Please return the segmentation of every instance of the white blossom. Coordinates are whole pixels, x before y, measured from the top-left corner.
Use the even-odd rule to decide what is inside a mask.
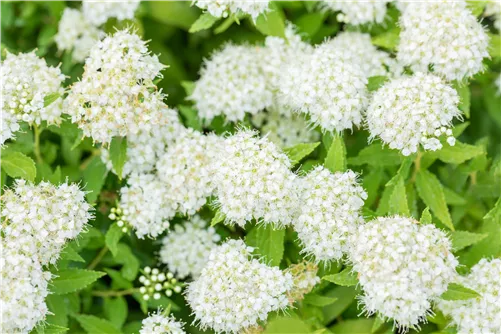
[[[95,26],[99,26],[107,22],[108,18],[116,18],[120,21],[130,19],[128,20],[134,19],[135,12],[139,5],[140,1],[138,0],[109,0],[105,1],[93,0],[84,0],[82,3],[82,8],[83,14],[86,20]]]
[[[387,5],[392,0],[353,0],[349,1],[343,0],[326,0],[322,2],[327,8],[333,11],[342,11],[337,16],[338,21],[347,23],[353,25],[370,24],[383,22],[386,15]]]
[[[401,30],[397,58],[403,65],[410,66],[413,71],[426,72],[431,67],[435,73],[449,80],[461,80],[466,77],[470,77],[483,70],[482,60],[488,56],[488,37],[481,24],[477,21],[464,1],[429,1],[427,2],[415,2],[407,3],[400,19]]]
[[[162,310],[160,310],[150,315],[142,321],[142,326],[138,334],[185,334],[185,331],[183,329],[184,324],[176,320],[173,316],[169,316],[162,314]]]
[[[187,286],[186,299],[193,311],[195,318],[202,330],[210,328],[216,332],[237,333],[247,328],[257,326],[259,322],[264,322],[270,312],[282,310],[287,307],[289,302],[286,294],[293,288],[292,276],[288,273],[284,273],[277,267],[270,267],[251,257],[252,248],[246,246],[242,240],[230,240],[211,251],[208,261],[199,278]]]
[[[268,9],[269,4],[269,0],[193,0],[193,3],[198,7],[202,9],[206,10],[212,15],[216,17],[222,17],[226,18],[231,14],[249,14],[252,18],[255,21],[260,14],[265,13]]]
[[[449,145],[454,145],[455,141],[451,128],[453,119],[460,118],[460,112],[458,108],[459,100],[457,92],[440,78],[430,74],[417,73],[414,75],[393,79],[377,90],[373,96],[367,111],[367,116],[366,120],[371,139],[378,137],[392,149],[399,149],[405,157],[416,152],[420,143],[425,150],[437,150],[443,148],[439,138],[444,135]]]
[[[419,328],[419,321],[424,321],[430,312],[431,303],[436,301],[441,294],[446,291],[449,283],[453,281],[457,274],[455,270],[458,262],[451,251],[451,243],[446,234],[431,224],[421,225],[413,219],[399,216],[392,217],[379,217],[365,224],[360,224],[356,233],[351,236],[349,258],[353,266],[353,270],[358,273],[358,279],[364,293],[360,300],[366,313],[372,314],[376,312],[384,318],[390,318],[395,320],[398,327],[403,328]]]
[[[195,215],[190,220],[183,223],[175,225],[173,231],[169,232],[162,242],[162,247],[159,254],[161,262],[165,263],[172,272],[180,279],[184,279],[189,276],[195,278],[199,276],[208,259],[210,251],[215,247],[220,240],[220,236],[216,232],[214,227],[207,227],[207,222],[197,215]]]
[[[15,137],[14,133],[18,131],[20,128],[16,115],[4,109],[0,114],[0,145],[4,144],[6,140],[11,139]]]

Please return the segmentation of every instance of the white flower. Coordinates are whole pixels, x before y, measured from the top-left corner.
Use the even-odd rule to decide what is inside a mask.
[[[161,262],[166,264],[171,271],[175,274],[177,278],[183,279],[189,276],[195,278],[199,276],[208,259],[209,253],[218,243],[220,238],[213,227],[207,227],[207,222],[203,220],[199,215],[194,215],[190,220],[175,226],[173,231],[169,232],[162,242],[163,244],[159,254]]]
[[[465,1],[431,1],[427,2],[417,2],[407,3],[400,19],[401,33],[398,48],[397,59],[404,65],[410,66],[413,71],[426,72],[432,66],[433,72],[449,80],[461,80],[466,77],[470,77],[483,70],[483,58],[488,57],[488,37],[482,26],[467,7]]]
[[[67,240],[75,238],[82,230],[84,226],[92,216],[89,211],[93,208],[85,201],[84,192],[76,185],[63,183],[57,187],[47,182],[42,182],[37,185],[30,184],[23,180],[18,180],[13,190],[9,189],[2,195],[2,222],[1,229],[4,237],[16,239],[27,235],[32,237],[29,250],[33,252],[25,255],[37,257],[42,265],[55,263],[63,246]]]
[[[487,2],[484,13],[482,14],[486,17],[492,17],[493,23],[494,23],[494,27],[499,31],[501,30],[501,4],[498,0],[492,0]]]
[[[165,316],[160,310],[150,315],[142,321],[142,327],[139,332],[139,334],[185,334],[185,331],[183,329],[184,324],[178,321],[172,316]]]
[[[216,116],[223,115],[227,121],[235,122],[244,119],[246,113],[254,114],[271,105],[272,101],[272,94],[267,86],[266,77],[260,66],[259,53],[259,48],[254,46],[227,44],[223,49],[214,53],[210,59],[205,60],[200,73],[200,79],[195,83],[195,87],[190,99],[194,101],[200,117],[209,122]]]
[[[84,0],[82,3],[82,10],[86,20],[95,26],[99,26],[107,22],[108,18],[117,18],[119,21],[129,19],[134,19],[134,14],[139,5],[140,1],[136,0],[119,1],[115,0],[102,1],[90,0]]]
[[[293,110],[309,114],[313,123],[320,126],[326,131],[341,131],[345,129],[352,129],[353,125],[360,126],[362,119],[362,113],[366,105],[368,91],[366,87],[367,81],[366,74],[354,63],[339,59],[327,42],[316,48],[312,56],[303,55],[303,60],[292,64],[283,70],[284,74],[280,88],[280,99]]]
[[[342,0],[326,0],[322,2],[326,7],[333,11],[341,11],[342,13],[338,14],[337,18],[340,22],[344,22],[353,25],[369,24],[376,23],[382,23],[386,15],[387,5],[391,0],[354,0],[350,1]]]
[[[59,50],[66,51],[72,51],[72,59],[78,62],[83,62],[89,54],[91,48],[100,38],[104,33],[89,23],[85,18],[81,11],[67,7],[64,11],[62,16],[59,22],[57,34],[53,37]]]
[[[18,131],[20,128],[16,114],[10,112],[10,111],[3,109],[0,115],[0,145],[4,144],[6,140],[15,138],[14,133]]]
[[[439,139],[444,134],[447,138],[447,142],[453,146],[455,142],[451,128],[453,119],[461,116],[458,108],[459,98],[457,92],[440,78],[430,74],[417,73],[414,75],[393,79],[375,92],[367,110],[367,123],[371,139],[378,137],[392,149],[399,149],[405,157],[416,152],[420,143],[425,150],[437,150],[443,147]]]
[[[258,322],[264,322],[270,312],[282,310],[288,306],[288,299],[286,294],[293,288],[292,276],[288,273],[284,273],[277,267],[270,267],[261,263],[257,260],[251,258],[252,248],[246,246],[242,240],[231,240],[211,251],[208,261],[199,278],[187,286],[186,300],[194,312],[195,320],[199,322],[201,329],[211,328],[216,332],[238,333],[244,329],[258,325]]]
[[[268,10],[269,0],[193,0],[193,3],[198,7],[202,9],[206,10],[212,15],[216,17],[222,17],[226,18],[231,14],[237,14],[241,13],[245,14],[249,14],[252,18],[255,21],[260,14],[264,13]]]
[[[45,105],[44,99],[52,94],[58,94],[63,95],[64,91],[62,84],[65,78],[58,67],[49,67],[44,59],[38,58],[34,51],[29,53],[19,53],[17,56],[8,52],[6,58],[1,64],[1,79],[2,113],[10,113],[19,119],[28,123],[40,125],[42,121],[47,121],[48,124],[58,124],[61,122],[62,102],[62,98],[58,98],[57,100],[46,106]]]
[[[229,137],[220,145],[220,151],[214,161],[214,183],[216,190],[217,202],[221,211],[226,217],[226,221],[231,224],[237,224],[243,227],[247,221],[254,219],[279,226],[291,224],[298,206],[295,180],[297,176],[290,171],[291,164],[287,156],[266,138],[257,138],[253,131],[241,131]]]
[[[379,217],[365,224],[358,225],[358,232],[351,236],[349,258],[353,265],[353,270],[358,273],[359,282],[365,294],[361,297],[361,303],[368,314],[379,313],[382,317],[394,319],[400,328],[418,327],[419,322],[424,320],[430,312],[431,303],[437,300],[440,295],[447,290],[447,286],[457,275],[455,269],[458,263],[451,251],[451,243],[446,234],[431,224],[421,225],[416,221],[410,218],[396,216],[392,217]]]
[[[470,274],[465,277],[460,276],[459,283],[466,287],[475,291],[481,295],[480,297],[464,300],[447,301],[443,300],[439,301],[438,305],[441,311],[446,315],[451,317],[454,324],[458,326],[458,333],[464,334],[489,333],[497,333],[501,332],[501,285],[499,284],[501,275],[501,259],[495,259],[489,260],[485,259],[481,259],[479,263],[472,267]]]
[[[297,233],[303,248],[302,252],[315,257],[316,262],[325,261],[340,260],[347,249],[348,236],[356,230],[358,224],[363,221],[360,211],[367,196],[364,190],[357,182],[357,175],[352,171],[332,173],[320,165],[299,180],[301,192],[300,202],[301,204],[299,216],[293,222],[294,229]]]
[[[148,132],[152,130],[154,126],[162,122],[162,113],[165,109],[163,102],[163,94],[157,90],[152,80],[161,76],[160,72],[164,67],[159,61],[157,56],[153,56],[149,54],[146,43],[136,35],[124,30],[107,37],[93,46],[86,61],[85,70],[81,81],[74,83],[65,105],[66,111],[83,131],[85,136],[91,136],[96,142],[109,143],[113,136],[124,136],[136,134],[140,131]]]

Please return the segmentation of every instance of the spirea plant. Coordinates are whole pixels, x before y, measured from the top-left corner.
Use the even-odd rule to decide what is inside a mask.
[[[0,240],[0,333],[178,334],[187,333],[269,334],[273,333],[480,334],[501,333],[501,66],[500,3],[495,1],[414,1],[410,0],[318,1],[202,0],[188,1],[37,1],[1,1]]]

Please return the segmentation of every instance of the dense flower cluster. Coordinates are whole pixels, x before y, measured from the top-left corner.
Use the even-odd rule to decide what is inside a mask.
[[[198,277],[206,264],[209,253],[215,247],[221,238],[216,232],[213,227],[207,227],[207,222],[203,220],[200,216],[195,215],[189,221],[182,224],[175,225],[174,230],[168,233],[162,242],[162,247],[159,254],[161,262],[165,263],[168,267],[179,279],[183,279],[189,276],[194,277]]]
[[[364,292],[361,301],[366,313],[371,314],[378,312],[382,317],[394,319],[399,327],[405,328],[418,326],[418,323],[426,318],[432,302],[437,300],[440,295],[447,290],[448,284],[454,280],[457,275],[455,269],[458,263],[451,251],[451,243],[445,234],[433,225],[420,225],[412,219],[398,216],[392,217],[379,217],[367,223],[358,226],[358,231],[351,236],[349,257]]]
[[[95,26],[99,26],[105,23],[110,18],[116,18],[119,20],[133,19],[135,12],[139,5],[140,0],[135,0],[119,1],[115,0],[107,1],[85,0],[82,3],[82,10],[86,20]]]
[[[363,189],[357,182],[357,175],[351,170],[344,173],[332,173],[323,166],[319,166],[300,179],[301,195],[300,200],[301,206],[299,216],[292,222],[303,247],[302,252],[312,256],[318,261],[325,261],[340,260],[347,249],[348,236],[356,230],[358,223],[363,221],[360,212],[367,195]]]
[[[168,316],[164,314],[160,309],[158,311],[150,315],[142,321],[142,326],[138,334],[185,334],[185,331],[183,329],[184,324],[178,321],[172,316]]]
[[[460,279],[461,284],[471,289],[480,294],[480,297],[463,300],[448,301],[442,300],[439,303],[439,307],[445,315],[450,316],[454,324],[458,326],[458,332],[470,334],[481,333],[497,333],[501,332],[501,306],[500,302],[501,292],[501,287],[499,283],[501,275],[501,259],[495,259],[489,260],[483,259],[472,268],[470,274]]]
[[[195,5],[200,8],[208,11],[212,15],[216,17],[222,17],[226,18],[231,14],[249,14],[255,21],[259,15],[266,12],[269,4],[269,0],[194,0]]]
[[[449,80],[461,80],[466,77],[470,77],[479,72],[483,69],[482,59],[488,57],[488,36],[481,25],[472,14],[465,1],[430,1],[426,2],[415,2],[407,3],[400,19],[401,30],[397,58],[403,65],[408,65],[415,71],[427,72],[431,65],[434,72]]]
[[[160,76],[160,72],[164,67],[159,61],[157,56],[149,54],[146,43],[138,36],[126,30],[117,32],[94,45],[86,62],[85,70],[81,80],[73,84],[71,91],[66,101],[66,112],[72,116],[72,122],[77,123],[83,131],[85,136],[89,136],[98,142],[109,143],[113,136],[124,136],[136,134],[140,130],[148,132],[162,121],[161,113],[165,108],[162,100],[164,95],[157,90],[152,80]]]
[[[244,226],[246,222],[253,219],[277,225],[289,225],[293,219],[297,205],[297,194],[295,182],[297,176],[290,171],[291,164],[288,157],[277,147],[266,138],[258,138],[253,131],[241,131],[236,134],[225,139],[221,146],[218,158],[214,162],[214,183],[216,187],[215,193],[217,197],[217,202],[221,211],[225,216],[228,223]]]
[[[217,332],[237,333],[246,328],[258,325],[258,321],[265,321],[270,312],[284,309],[289,303],[286,293],[291,290],[293,286],[292,275],[284,273],[277,267],[270,267],[261,263],[255,259],[251,259],[252,248],[246,246],[242,240],[231,240],[211,251],[208,261],[199,278],[190,284],[187,289],[186,299],[193,310],[195,318],[202,329],[210,328]]]
[[[443,147],[439,138],[445,135],[450,146],[456,143],[451,131],[452,119],[461,117],[458,107],[459,99],[457,92],[438,77],[430,74],[417,73],[412,76],[393,79],[376,91],[367,110],[367,125],[372,139],[378,137],[392,149],[399,149],[405,157],[416,152],[420,143],[425,150],[437,150]]]
[[[10,132],[16,128],[13,124],[14,118],[32,124],[40,125],[43,120],[50,124],[58,124],[61,122],[62,104],[62,96],[64,93],[63,83],[65,78],[58,67],[49,67],[44,59],[38,58],[34,52],[26,53],[20,53],[16,55],[7,52],[7,56],[1,64],[1,80],[2,114],[10,112],[11,116],[2,116],[2,120],[5,119],[10,121],[5,128],[9,128]],[[45,101],[46,97],[50,99],[58,94],[61,96],[54,101]],[[9,132],[5,130],[5,139],[8,139]],[[2,131],[2,143],[4,140],[4,131]]]
[[[334,11],[341,11],[342,13],[338,14],[337,18],[339,21],[354,25],[378,23],[382,23],[386,15],[387,5],[391,0],[355,0],[351,1],[341,0],[324,0],[323,2],[326,7]]]

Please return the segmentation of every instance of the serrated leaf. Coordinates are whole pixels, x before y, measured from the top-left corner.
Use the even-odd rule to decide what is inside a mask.
[[[384,83],[388,81],[390,79],[386,76],[374,76],[368,78],[368,82],[367,87],[369,91],[374,91],[378,89],[384,85]]]
[[[326,280],[335,284],[343,286],[354,286],[358,283],[357,274],[353,272],[351,267],[348,267],[344,269],[339,273],[322,277],[322,280]]]
[[[460,100],[460,104],[459,102],[458,108],[465,114],[466,118],[470,118],[470,114],[471,94],[470,89],[468,84],[463,83],[456,81],[454,81],[452,85],[456,90],[458,93]]]
[[[430,213],[429,207],[426,207],[423,211],[421,215],[420,222],[420,223],[424,225],[431,224],[432,222],[432,217]]]
[[[90,203],[94,203],[97,199],[105,180],[108,170],[105,164],[104,164],[99,156],[95,156],[88,165],[83,172],[84,188],[86,192],[86,198]]]
[[[314,151],[316,147],[320,144],[320,142],[316,142],[314,143],[301,143],[291,147],[283,149],[284,153],[288,156],[291,161],[292,165],[295,165]]]
[[[315,306],[323,307],[329,305],[333,303],[338,299],[336,298],[323,296],[315,294],[309,294],[304,297],[303,302],[303,303]]]
[[[408,206],[406,191],[405,186],[403,179],[400,177],[397,182],[393,187],[390,197],[389,206],[389,214],[394,215],[392,214],[399,215],[410,216],[410,212]]]
[[[390,30],[376,36],[372,37],[372,43],[377,46],[388,49],[389,50],[395,50],[397,45],[398,45],[400,38],[400,28],[396,27]]]
[[[117,256],[118,248],[118,243],[123,235],[122,228],[117,225],[115,223],[110,226],[105,236],[105,243],[115,258],[116,254]]]
[[[35,327],[34,332],[38,334],[58,334],[67,332],[70,329],[65,327],[50,323],[47,323],[41,322]]]
[[[2,151],[1,163],[1,167],[10,177],[15,178],[19,177],[32,182],[35,180],[36,174],[36,168],[35,163],[32,159],[25,155],[19,152],[6,151]]]
[[[95,334],[99,333],[106,334],[121,334],[120,330],[115,327],[110,321],[91,315],[85,315],[79,314],[81,315],[74,315],[74,317],[78,322],[83,329],[89,334]]]
[[[57,272],[56,275],[57,275],[51,282],[51,286],[50,291],[54,293],[59,295],[68,293],[80,290],[86,287],[94,282],[98,279],[107,274],[103,272],[80,269],[74,269],[74,268]]]
[[[282,259],[284,251],[284,245],[285,229],[273,229],[273,224],[262,224],[253,227],[247,235],[246,238],[246,244],[255,248],[254,253],[263,257],[264,264],[265,263],[272,266],[278,266]]]
[[[279,12],[279,8],[275,8],[274,10],[259,15],[255,22],[255,26],[259,31],[265,35],[270,36],[275,36],[285,38],[285,24],[283,19]]]
[[[124,137],[120,137],[114,136],[112,139],[109,150],[110,159],[112,163],[114,169],[119,179],[122,179],[123,172],[123,168],[127,158],[127,139]]]
[[[482,234],[474,233],[466,231],[454,231],[453,233],[452,231],[450,238],[452,242],[452,247],[454,251],[458,251],[474,244],[482,240],[487,237],[487,234]]]
[[[446,187],[443,187],[445,199],[447,204],[452,205],[465,205],[467,202],[464,198],[452,190]]]
[[[81,262],[85,263],[85,261],[78,253],[74,248],[71,243],[68,243],[65,247],[60,256],[60,260],[68,260],[77,262]]]
[[[346,149],[343,137],[339,135],[334,135],[333,139],[324,162],[324,166],[332,172],[345,171],[347,162],[346,161]]]
[[[126,301],[124,297],[120,296],[115,298],[105,298],[103,307],[105,315],[112,324],[117,328],[121,328],[125,322],[128,314],[128,306]]]
[[[356,157],[348,158],[348,164],[353,165],[361,165],[368,164],[372,166],[380,166],[382,167],[399,165],[402,160],[402,156],[398,151],[387,148],[382,146],[380,142],[376,142],[362,149]]]
[[[440,297],[441,299],[449,301],[460,300],[466,300],[474,298],[480,297],[480,294],[479,294],[475,291],[456,283],[450,283],[446,292],[443,293]]]
[[[491,220],[496,221],[499,223],[501,223],[501,196],[496,202],[494,206],[483,218],[485,220]]]
[[[219,19],[218,17],[214,17],[214,16],[207,12],[202,14],[198,17],[198,18],[191,26],[189,30],[190,33],[194,33],[199,31],[208,29],[212,27]]]
[[[50,94],[45,96],[44,99],[44,107],[46,107],[53,103],[54,102],[62,96],[58,93],[52,93]]]
[[[452,230],[454,230],[454,228],[450,214],[446,203],[442,185],[435,175],[426,170],[421,170],[417,173],[416,182],[416,188],[420,197],[423,201],[432,211],[439,220],[446,226]]]
[[[213,226],[217,225],[219,223],[223,222],[225,219],[226,218],[224,213],[223,213],[219,210],[218,209],[215,215],[211,221],[211,224],[209,225]]]
[[[456,141],[455,145],[453,146],[446,144],[440,150],[432,152],[427,152],[423,154],[437,158],[446,163],[456,164],[460,164],[475,157],[486,153],[483,146],[477,146],[466,144]]]

